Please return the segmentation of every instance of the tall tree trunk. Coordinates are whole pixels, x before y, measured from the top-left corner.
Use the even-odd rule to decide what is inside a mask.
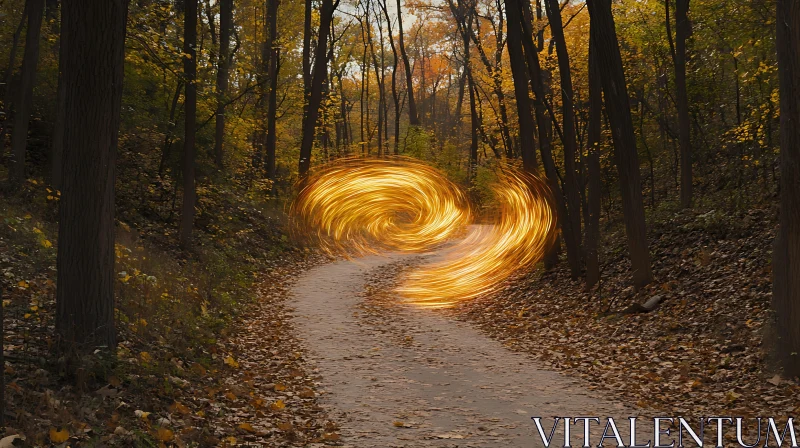
[[[184,39],[183,52],[187,56],[183,58],[185,85],[184,101],[185,121],[184,130],[185,134],[182,164],[183,178],[183,199],[180,225],[179,230],[179,238],[181,247],[188,248],[191,242],[192,231],[194,225],[196,198],[195,173],[195,154],[197,91],[196,85],[197,71],[197,55],[196,51],[197,31],[197,16],[198,0],[185,0],[184,21]]]
[[[406,83],[409,108],[409,124],[412,126],[418,126],[420,122],[414,95],[412,70],[405,47],[404,38],[404,33],[402,17],[401,0],[397,0],[397,12],[399,32],[399,48],[403,61],[406,77]]]
[[[475,83],[472,74],[470,51],[470,47],[473,19],[472,9],[462,6],[462,9],[467,16],[466,20],[462,21],[462,34],[464,57],[464,63],[469,91],[470,113],[471,138],[470,151],[470,166],[469,173],[470,179],[474,179],[477,174],[479,138],[478,133],[481,124],[477,113]]]
[[[522,44],[522,35],[523,31],[518,12],[520,8],[517,0],[505,0],[507,19],[507,44],[518,112],[519,137],[521,154],[523,161],[523,166],[526,171],[533,173],[537,171],[535,148],[534,124],[528,87],[529,79]]]
[[[471,133],[470,156],[470,166],[469,173],[470,179],[474,180],[477,174],[479,141],[479,129],[481,126],[480,120],[477,113],[476,100],[477,95],[475,91],[476,87],[470,70],[468,68],[468,77],[470,104]]]
[[[588,155],[587,160],[588,185],[585,239],[586,283],[586,290],[590,289],[600,280],[599,257],[598,249],[599,243],[599,221],[601,210],[601,198],[600,145],[602,133],[602,90],[600,68],[598,64],[594,39],[590,37],[589,52],[589,112],[587,136]],[[590,28],[590,36],[594,36],[594,29]]]
[[[690,122],[686,81],[686,42],[691,33],[691,24],[688,18],[690,0],[676,0],[676,46],[674,56],[676,101],[679,129],[679,139],[681,159],[680,179],[681,185],[680,194],[681,206],[686,209],[692,206],[692,152],[690,134]]]
[[[382,129],[384,117],[384,112],[385,90],[383,80],[383,65],[379,64],[373,42],[369,9],[372,3],[368,0],[365,7],[367,38],[375,72],[375,77],[378,89],[378,116],[377,120],[378,156],[382,155],[383,147],[383,138]]]
[[[8,65],[3,76],[3,121],[0,121],[0,141],[4,142],[7,129],[8,129],[8,122],[11,115],[11,108],[14,98],[13,94],[16,90],[12,85],[14,70],[16,63],[16,56],[19,44],[19,40],[27,18],[27,2],[19,22],[12,36],[12,41],[9,53]]]
[[[180,78],[176,84],[175,92],[173,96],[169,113],[169,118],[164,138],[158,171],[159,176],[163,175],[166,168],[166,164],[171,152],[171,148],[174,138],[174,131],[176,124],[175,119],[181,91],[183,90],[183,80]]]
[[[550,250],[553,251],[545,257],[546,264],[549,268],[556,259],[561,239],[565,243],[568,260],[579,258],[579,249],[574,244],[576,240],[573,235],[571,225],[569,224],[566,200],[562,191],[557,170],[552,153],[552,122],[546,113],[545,103],[546,99],[544,78],[538,55],[538,50],[533,40],[533,19],[529,3],[517,0],[518,10],[517,16],[523,28],[522,41],[535,98],[534,107],[539,136],[539,145],[546,177],[553,193],[563,237],[557,240]],[[506,17],[510,21],[510,13]],[[575,262],[570,262],[571,267]]]
[[[301,178],[305,176],[310,168],[316,123],[319,116],[319,109],[322,99],[322,93],[327,75],[327,49],[330,27],[334,12],[338,4],[338,0],[322,0],[320,12],[320,21],[317,45],[315,51],[315,61],[308,104],[308,112],[304,118],[299,163],[299,174]]]
[[[573,257],[568,257],[572,278],[580,277],[582,268],[581,239],[581,217],[580,196],[577,177],[577,170],[575,158],[578,151],[575,126],[573,99],[573,89],[569,59],[563,28],[560,8],[557,0],[545,0],[545,5],[553,38],[555,42],[561,83],[562,111],[562,127],[564,162],[564,188],[566,195],[568,215],[562,219],[568,219],[573,241],[571,245],[577,253]]]
[[[20,85],[16,102],[12,133],[12,156],[9,167],[9,182],[14,190],[20,187],[25,178],[25,164],[29,121],[32,107],[36,70],[39,57],[39,44],[45,1],[41,0],[26,0],[26,7],[28,20],[26,34],[25,46],[20,77]]]
[[[611,127],[614,144],[614,152],[619,174],[619,180],[629,253],[633,272],[633,282],[636,287],[642,287],[653,281],[647,238],[642,192],[640,169],[636,145],[636,141],[630,109],[630,104],[610,0],[587,0],[590,14],[590,26],[597,30],[593,35],[598,65],[602,66],[601,74],[606,110]]]
[[[308,101],[308,97],[310,93],[312,80],[311,53],[312,31],[312,13],[313,9],[312,0],[305,0],[304,19],[303,47],[302,52],[302,63],[305,100]]]
[[[367,46],[365,36],[365,25],[363,21],[361,21],[361,27],[362,41],[363,43],[362,60],[360,65],[361,79],[359,103],[360,121],[360,140],[359,145],[362,156],[365,155],[366,144],[365,135],[365,117],[366,107],[368,103],[368,90],[365,94],[366,87],[368,82],[367,69]]]
[[[381,7],[387,22],[389,39],[393,54],[392,77],[392,96],[394,104],[394,146],[393,151],[395,155],[399,155],[400,112],[400,106],[399,95],[397,87],[398,56],[398,53],[393,34],[390,16],[389,15],[386,0],[381,0]]]
[[[67,53],[68,31],[64,25],[62,16],[62,24],[60,28],[59,45],[58,78],[56,112],[56,118],[53,131],[51,153],[51,184],[54,189],[61,190],[62,173],[65,117],[66,111],[66,86],[64,80],[64,69],[66,62],[65,58]]]
[[[776,347],[787,377],[796,377],[800,375],[800,327],[797,323],[800,318],[800,193],[800,108],[800,4],[795,0],[777,0],[777,39],[778,65],[780,92],[780,202],[779,230],[774,246],[773,266],[774,278],[772,303],[776,318],[778,339]]]
[[[116,158],[122,93],[127,0],[88,0],[83,2],[63,2],[62,22],[70,41],[65,57],[64,80],[66,87],[66,104],[63,164],[63,183],[59,215],[59,235],[57,261],[56,329],[66,349],[91,349],[99,346],[114,347],[116,343],[114,316],[114,196]]]
[[[214,153],[215,163],[219,169],[223,168],[224,162],[225,113],[229,80],[230,52],[230,41],[232,26],[233,0],[219,0],[220,10],[219,41],[219,45],[218,66],[216,80],[217,102],[215,130],[215,142]]]
[[[266,159],[266,167],[267,177],[272,180],[275,180],[276,158],[276,147],[277,139],[276,130],[277,96],[279,61],[280,54],[278,46],[276,45],[277,37],[277,20],[279,0],[268,0],[268,16],[269,26],[267,42],[267,49],[270,53],[268,71],[269,82],[270,80],[267,116]]]

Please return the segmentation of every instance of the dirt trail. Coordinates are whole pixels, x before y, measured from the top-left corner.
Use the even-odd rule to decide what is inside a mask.
[[[606,401],[580,383],[560,373],[544,370],[534,361],[518,353],[513,353],[467,324],[449,319],[440,312],[403,306],[395,307],[387,321],[368,318],[359,306],[369,273],[395,263],[413,259],[410,255],[389,254],[327,264],[313,268],[297,280],[290,303],[294,305],[296,326],[307,348],[311,364],[320,379],[321,403],[342,427],[340,432],[346,447],[530,447],[543,445],[530,416],[548,417],[547,424],[552,426],[551,416],[613,416],[627,428],[626,418],[633,412],[620,404]],[[580,424],[572,429],[572,446],[581,446],[583,429]],[[614,446],[613,440],[606,440],[606,446]],[[595,436],[591,443],[596,446],[599,439]]]

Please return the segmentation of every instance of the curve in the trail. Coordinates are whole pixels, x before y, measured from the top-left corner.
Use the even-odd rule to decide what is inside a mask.
[[[310,360],[320,378],[323,404],[339,423],[345,444],[354,447],[524,447],[543,446],[530,416],[614,416],[625,422],[630,410],[589,393],[584,385],[562,374],[542,369],[531,358],[510,351],[467,324],[450,319],[436,311],[402,306],[388,322],[378,323],[366,318],[359,305],[367,276],[376,269],[385,269],[388,264],[411,259],[411,255],[392,254],[331,263],[311,269],[298,279],[292,292],[297,328],[307,348]],[[582,444],[582,429],[574,428],[573,445]]]

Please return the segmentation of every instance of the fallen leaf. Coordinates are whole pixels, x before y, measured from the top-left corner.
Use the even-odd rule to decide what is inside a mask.
[[[16,445],[14,445],[14,441],[22,438],[18,435],[12,435],[4,437],[0,440],[0,448],[12,448]]]
[[[171,430],[164,428],[159,428],[157,431],[157,439],[162,442],[168,442],[173,440],[174,436],[173,432]]]
[[[49,436],[52,443],[59,444],[64,442],[68,440],[70,436],[69,432],[66,428],[58,429],[52,426],[49,431]]]
[[[174,414],[178,413],[184,415],[191,413],[191,410],[186,406],[176,401],[171,405],[169,407],[169,411]]]
[[[282,400],[279,400],[271,404],[270,408],[273,410],[280,410],[284,409],[286,405],[285,404]]]
[[[239,364],[232,356],[228,356],[224,361],[225,364],[231,367],[235,368],[239,368]]]

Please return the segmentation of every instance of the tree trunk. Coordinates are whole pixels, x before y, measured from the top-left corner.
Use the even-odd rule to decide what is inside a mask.
[[[183,90],[183,80],[179,79],[176,85],[175,92],[173,96],[169,113],[169,118],[163,144],[158,171],[159,176],[163,175],[170,152],[174,137],[174,129],[176,125],[175,119],[181,91]]]
[[[215,142],[214,153],[215,163],[219,169],[223,168],[224,162],[225,113],[229,80],[230,52],[230,39],[232,27],[232,20],[233,0],[219,0],[220,8],[219,43],[218,67],[216,79],[217,102],[215,132]]]
[[[507,17],[507,44],[518,112],[518,118],[520,147],[524,170],[533,173],[537,171],[535,148],[534,124],[528,87],[528,75],[522,45],[522,27],[519,14],[514,13],[519,10],[518,0],[505,0]]]
[[[268,16],[269,26],[267,42],[267,49],[270,53],[268,71],[268,75],[270,83],[269,90],[267,117],[266,158],[266,167],[267,177],[274,181],[275,177],[276,161],[276,145],[277,141],[276,128],[277,100],[278,75],[279,65],[279,49],[276,45],[277,37],[277,20],[279,0],[268,0]]]
[[[58,78],[56,112],[56,118],[53,131],[51,153],[51,184],[54,189],[61,190],[63,155],[64,133],[66,107],[66,86],[64,80],[64,69],[66,62],[66,48],[68,40],[67,29],[62,22],[60,29],[59,44]]]
[[[27,18],[27,2],[19,22],[12,36],[12,41],[9,53],[8,64],[5,71],[3,79],[3,121],[0,121],[0,141],[5,141],[5,137],[8,126],[8,122],[11,115],[11,107],[14,97],[13,93],[15,90],[11,84],[13,79],[14,69],[16,62],[16,56],[18,48],[19,40]]]
[[[305,0],[304,19],[303,47],[302,52],[302,63],[305,100],[307,101],[310,93],[312,77],[311,54],[312,14],[313,9],[312,0]]]
[[[573,280],[581,275],[582,265],[580,196],[577,177],[577,169],[575,159],[578,152],[575,125],[573,101],[573,89],[569,59],[563,28],[560,8],[557,0],[544,0],[552,35],[555,41],[561,84],[562,110],[562,127],[564,162],[564,187],[567,204],[567,216],[561,219],[568,219],[573,240],[571,245],[576,254],[568,259]]]
[[[795,0],[777,0],[777,43],[780,96],[780,206],[779,231],[775,242],[773,263],[774,277],[772,304],[775,312],[778,338],[776,348],[787,378],[800,376],[800,327],[797,323],[800,318],[800,193],[800,108],[800,4]]]
[[[25,180],[25,162],[27,145],[28,129],[33,100],[32,98],[36,72],[39,56],[39,44],[45,1],[41,0],[26,0],[27,19],[28,18],[24,53],[23,57],[18,95],[15,105],[12,134],[12,155],[9,165],[8,180],[13,189],[18,189]]]
[[[397,12],[399,32],[399,48],[405,69],[406,79],[407,94],[409,106],[409,124],[412,126],[418,126],[420,121],[414,96],[412,71],[408,56],[406,52],[404,41],[404,33],[402,17],[401,0],[397,0]]]
[[[538,50],[533,41],[532,14],[529,3],[517,0],[518,10],[518,19],[523,27],[522,41],[535,98],[534,107],[539,136],[539,142],[545,174],[554,197],[564,242],[566,247],[568,260],[573,260],[579,257],[579,249],[574,244],[576,240],[573,235],[571,226],[568,219],[568,212],[565,198],[560,183],[552,153],[551,143],[552,133],[552,123],[545,112],[545,84],[538,55]],[[546,256],[547,265],[557,259],[556,253],[551,253]],[[558,242],[551,247],[550,251],[557,251],[560,244]],[[506,17],[510,22],[510,14]],[[576,263],[571,261],[570,266]]]
[[[393,54],[392,77],[392,94],[394,105],[394,147],[393,149],[394,155],[399,155],[400,112],[399,94],[397,88],[398,53],[393,35],[391,21],[388,11],[386,0],[382,0],[381,5],[385,18],[387,22],[389,38]]]
[[[56,329],[65,350],[90,349],[100,346],[113,348],[116,344],[114,317],[114,196],[116,159],[122,92],[127,4],[125,0],[89,0],[82,2],[63,2],[62,22],[70,40],[65,57],[64,80],[66,87],[66,104],[63,164],[63,183],[59,215],[59,235],[57,261],[57,296]]]
[[[306,175],[310,167],[316,125],[319,114],[319,109],[322,99],[322,92],[327,75],[327,49],[330,26],[338,1],[328,0],[322,0],[318,38],[315,54],[315,63],[308,104],[308,110],[303,122],[302,138],[299,162],[299,174],[301,178]]]
[[[368,0],[365,7],[367,38],[375,72],[375,77],[378,89],[378,116],[377,120],[378,156],[382,155],[383,147],[383,138],[382,129],[384,118],[384,110],[385,92],[383,70],[383,65],[379,64],[373,42],[369,10],[371,6],[370,1]]]
[[[619,180],[629,253],[633,272],[633,284],[638,288],[645,286],[653,280],[647,239],[639,163],[624,70],[620,53],[611,6],[611,0],[587,0],[590,14],[590,26],[597,30],[593,35],[598,65],[602,67],[601,74],[606,110],[611,127],[614,144],[614,152],[619,174]]]
[[[593,38],[590,37],[589,52],[589,112],[587,136],[588,155],[587,160],[588,184],[587,210],[585,224],[586,289],[590,290],[600,279],[598,245],[599,247],[599,221],[601,210],[601,198],[600,147],[602,132],[602,90],[600,68],[597,62],[596,50]],[[590,27],[590,36],[594,35],[594,29]]]
[[[478,117],[476,102],[475,83],[472,75],[472,71],[470,53],[470,36],[472,32],[473,18],[474,17],[470,8],[462,7],[461,9],[468,15],[467,19],[462,22],[462,34],[464,57],[464,68],[466,73],[469,92],[470,112],[471,141],[470,148],[470,165],[469,174],[471,181],[477,174],[479,137],[478,132],[481,123]]]
[[[676,0],[676,45],[674,57],[675,75],[676,101],[679,129],[679,139],[681,159],[680,179],[681,185],[680,194],[681,206],[686,209],[692,206],[692,152],[690,136],[690,120],[688,106],[688,99],[686,83],[686,42],[691,33],[691,24],[688,18],[688,13],[690,0]]]
[[[190,246],[195,214],[196,197],[195,174],[195,152],[197,92],[196,86],[197,64],[196,44],[197,36],[197,14],[198,0],[185,0],[184,21],[184,38],[183,53],[188,56],[183,58],[184,64],[185,90],[184,97],[185,129],[184,146],[182,163],[183,173],[183,199],[179,234],[180,246],[185,249]]]

